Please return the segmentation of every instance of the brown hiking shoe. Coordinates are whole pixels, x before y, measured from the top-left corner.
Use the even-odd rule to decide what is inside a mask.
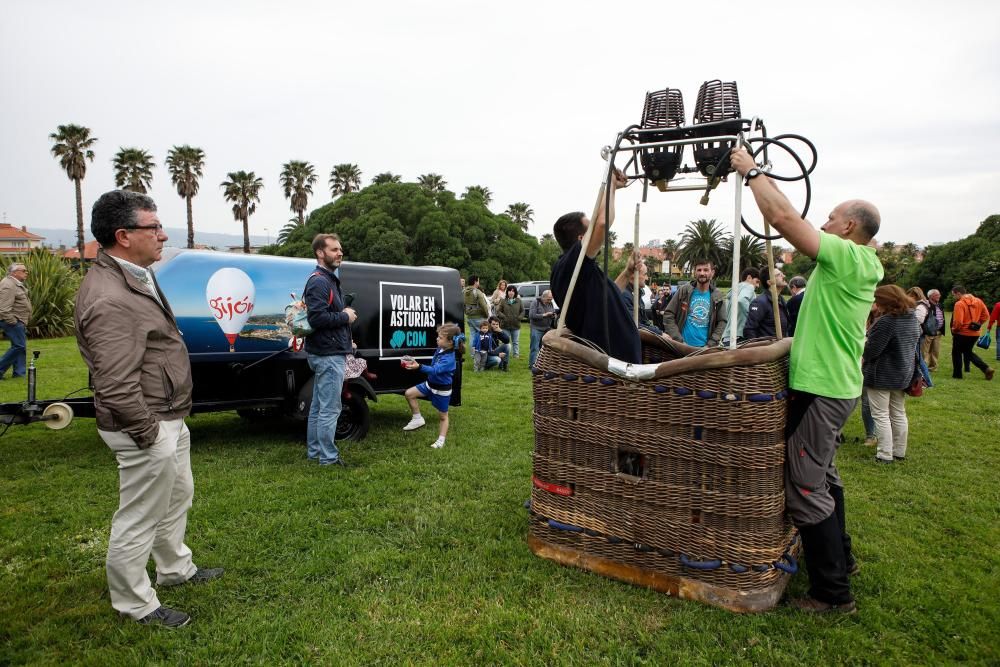
[[[995,374],[995,370],[992,368],[988,368],[984,371],[985,375],[985,379],[988,381],[992,380]]]
[[[789,604],[794,608],[809,613],[838,613],[847,615],[856,613],[857,609],[855,601],[852,601],[840,604],[831,604],[807,596],[802,598],[797,598],[790,600]]]

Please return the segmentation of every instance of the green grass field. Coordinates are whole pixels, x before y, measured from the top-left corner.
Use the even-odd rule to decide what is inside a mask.
[[[205,585],[160,591],[162,603],[190,612],[193,624],[175,632],[120,620],[110,605],[103,566],[111,517],[117,506],[117,472],[113,455],[97,436],[93,420],[79,419],[61,433],[37,425],[13,427],[0,439],[0,663],[118,665],[235,663],[386,664],[654,665],[777,664],[998,664],[1000,660],[1000,380],[988,384],[976,370],[963,381],[952,381],[947,338],[936,388],[909,402],[910,444],[907,462],[876,467],[872,451],[852,441],[863,434],[857,414],[850,420],[838,462],[847,487],[848,524],[863,571],[853,581],[860,613],[849,617],[810,617],[783,607],[763,615],[737,615],[553,564],[533,556],[525,545],[533,436],[531,390],[525,355],[509,373],[465,374],[464,405],[454,410],[447,447],[432,451],[437,419],[427,405],[428,428],[404,435],[408,412],[403,397],[384,396],[373,406],[373,426],[366,440],[344,447],[353,469],[319,468],[305,460],[304,439],[293,425],[248,425],[232,412],[191,417],[196,493],[186,536],[199,566],[225,566],[225,578]],[[39,398],[58,398],[86,384],[86,373],[72,338],[28,343],[41,351]],[[0,403],[25,399],[25,380],[0,382]],[[805,576],[799,573],[788,587],[793,595],[805,591]]]

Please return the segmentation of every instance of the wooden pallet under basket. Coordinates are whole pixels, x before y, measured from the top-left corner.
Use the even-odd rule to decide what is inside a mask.
[[[796,572],[797,534],[784,515],[783,474],[789,340],[748,344],[737,350],[701,350],[643,335],[643,365],[628,366],[553,330],[547,334],[533,373],[535,442],[528,545],[539,556],[674,595],[738,611],[764,611],[776,605],[792,573]]]

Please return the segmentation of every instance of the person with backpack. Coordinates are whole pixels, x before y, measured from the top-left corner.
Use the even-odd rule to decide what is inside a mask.
[[[467,285],[463,291],[463,295],[465,311],[465,316],[471,331],[476,332],[480,327],[480,323],[488,318],[491,313],[491,306],[485,294],[480,290],[480,278],[476,275],[470,275],[467,281]]]
[[[945,322],[944,311],[940,304],[941,292],[936,289],[932,289],[927,292],[928,312],[927,316],[921,323],[923,338],[921,345],[921,352],[930,372],[936,372],[938,365],[941,339],[945,331]]]
[[[924,334],[923,324],[927,321],[930,316],[930,303],[926,298],[921,288],[917,286],[912,286],[905,294],[915,301],[914,316],[916,321],[921,327],[920,341],[918,345],[917,350],[919,369],[924,381],[928,388],[933,386],[929,369],[922,354],[922,350]],[[936,326],[932,320],[931,325]]]
[[[954,379],[962,379],[963,366],[974,365],[982,371],[987,381],[993,379],[995,371],[977,356],[974,351],[977,340],[984,333],[980,330],[989,323],[990,313],[983,301],[967,291],[964,286],[955,284],[952,288],[952,293],[955,299],[951,328],[953,336],[952,361]]]
[[[314,371],[313,389],[307,428],[307,455],[309,459],[318,460],[320,465],[335,465],[346,466],[335,444],[336,430],[342,407],[341,396],[346,368],[346,357],[353,353],[351,326],[357,318],[356,311],[346,306],[336,270],[340,267],[344,254],[339,236],[335,234],[317,234],[311,244],[317,260],[316,270],[309,277],[303,292],[303,300],[306,306],[308,321],[312,331],[305,339],[308,366]]]

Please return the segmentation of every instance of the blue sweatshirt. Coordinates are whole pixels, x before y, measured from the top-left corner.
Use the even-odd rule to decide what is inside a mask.
[[[456,361],[454,349],[445,350],[441,348],[438,348],[432,358],[431,365],[420,364],[419,370],[427,375],[427,383],[431,388],[441,390],[451,389],[452,385],[453,375],[456,368]]]

